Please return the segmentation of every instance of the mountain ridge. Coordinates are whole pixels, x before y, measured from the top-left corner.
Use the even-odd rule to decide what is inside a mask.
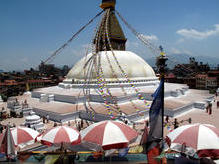
[[[201,61],[203,64],[207,64],[208,63],[210,67],[217,67],[217,66],[219,63],[219,57],[215,57],[199,56],[192,56],[188,54],[184,53],[180,54],[173,54],[167,55],[168,58],[167,65],[169,68],[173,68],[175,65],[180,64],[187,64],[189,63],[189,59],[190,57],[194,57],[196,61],[200,63]],[[147,62],[150,66],[155,67],[156,65],[156,60],[153,56],[153,58],[149,58],[143,57]]]

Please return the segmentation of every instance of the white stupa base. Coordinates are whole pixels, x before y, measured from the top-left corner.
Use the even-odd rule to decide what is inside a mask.
[[[44,129],[44,125],[41,120],[39,116],[34,114],[36,113],[34,112],[30,112],[30,115],[25,118],[25,123],[23,124],[27,127],[34,128],[32,129],[39,130]]]

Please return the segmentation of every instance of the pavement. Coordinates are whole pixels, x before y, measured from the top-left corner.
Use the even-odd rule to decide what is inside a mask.
[[[212,104],[212,113],[210,116],[207,112],[206,114],[206,110],[194,110],[186,114],[182,115],[181,115],[177,117],[179,121],[189,119],[187,118],[192,118],[192,123],[196,123],[209,124],[213,125],[219,129],[219,108],[217,108],[217,101],[219,101],[219,97],[215,97],[215,101]],[[187,122],[185,122],[179,125],[188,124],[188,122]]]

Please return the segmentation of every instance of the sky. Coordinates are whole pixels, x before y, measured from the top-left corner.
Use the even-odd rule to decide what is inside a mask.
[[[0,0],[0,70],[8,71],[29,69],[31,67],[36,68],[39,63],[46,59],[57,49],[63,44],[76,32],[92,18],[102,10],[98,7],[102,0]],[[117,0],[116,9],[126,20],[132,26],[146,39],[150,41],[154,46],[162,45],[167,54],[175,54],[181,55],[186,53],[192,56],[200,56],[219,57],[219,1],[217,0],[124,0]],[[99,17],[90,25],[57,56],[52,62],[59,66],[67,65],[72,66],[81,58],[86,55],[87,50],[92,41],[96,27],[101,17]],[[150,58],[154,55],[135,37],[119,18],[118,18],[128,40],[126,49],[132,51],[145,58]]]

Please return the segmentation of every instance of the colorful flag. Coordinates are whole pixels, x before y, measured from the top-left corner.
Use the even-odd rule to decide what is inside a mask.
[[[157,162],[153,159],[157,156],[160,155],[160,142],[162,141],[163,133],[162,135],[163,121],[163,113],[162,109],[163,105],[163,100],[162,96],[163,94],[164,80],[161,80],[159,87],[157,89],[153,95],[152,95],[154,99],[153,100],[149,113],[149,123],[150,127],[149,134],[147,139],[146,148],[148,155],[148,160],[152,160],[151,164],[152,163],[156,163]]]

